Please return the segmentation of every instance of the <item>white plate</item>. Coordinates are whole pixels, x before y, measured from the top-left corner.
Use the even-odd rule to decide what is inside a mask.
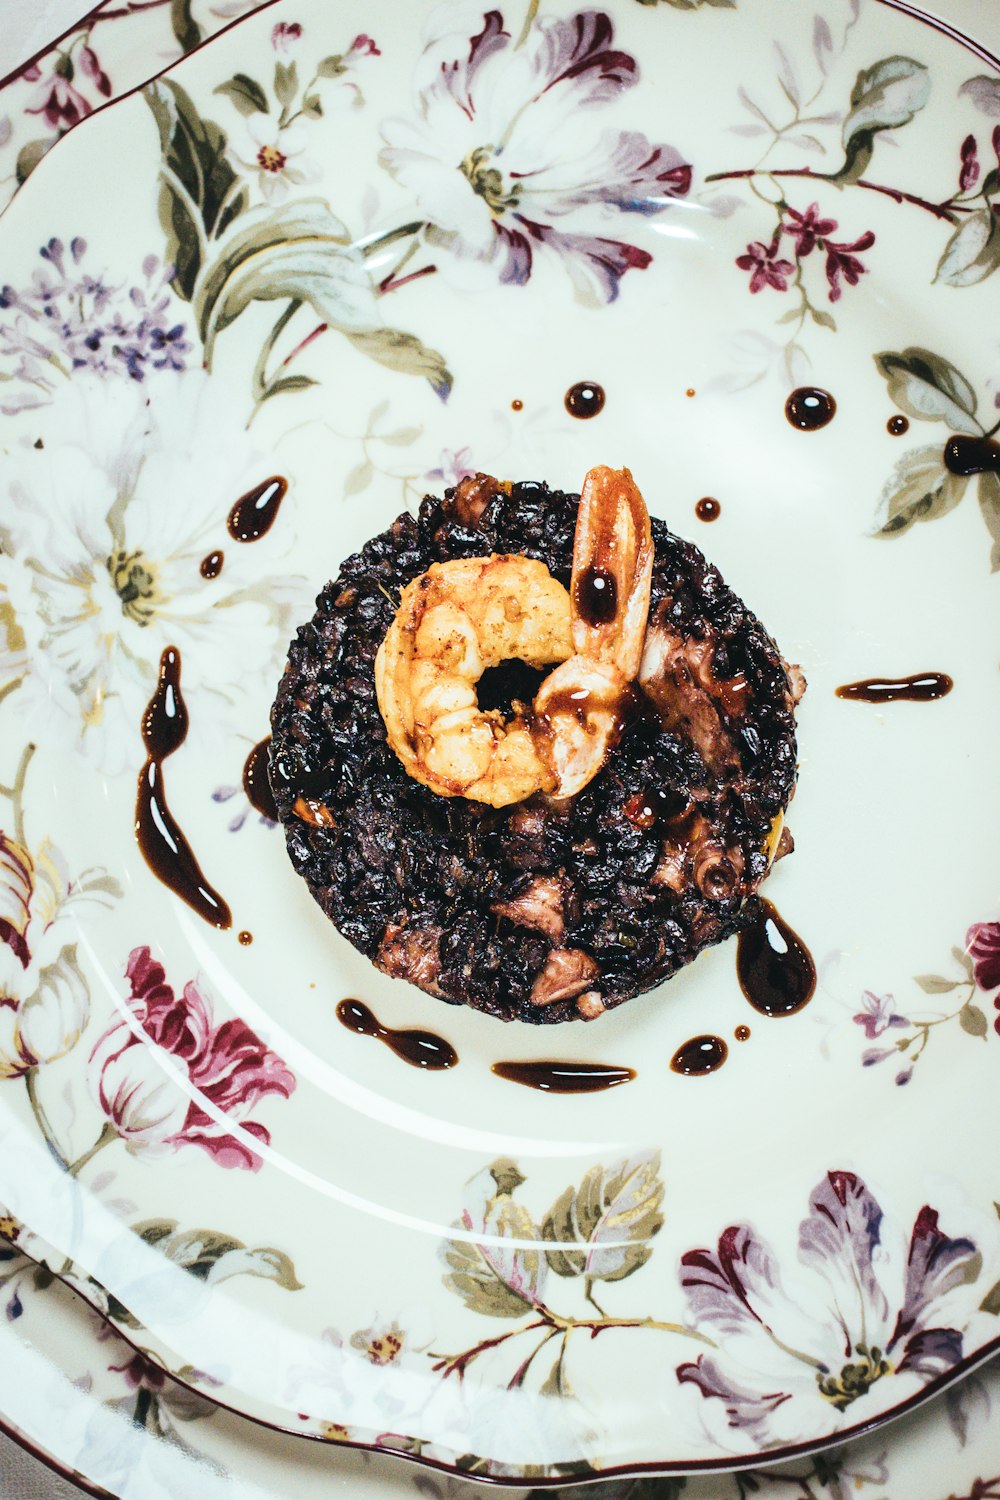
[[[975,196],[992,174],[998,84],[979,58],[926,23],[885,4],[655,6],[617,0],[604,22],[560,4],[524,15],[384,3],[364,10],[364,33],[309,1],[249,17],[152,86],[88,120],[43,161],[3,218],[3,361],[6,692],[0,711],[6,783],[0,1197],[32,1246],[212,1399],[287,1429],[388,1448],[482,1475],[568,1480],[593,1470],[718,1467],[834,1440],[902,1410],[982,1357],[995,1339],[1000,1250],[991,1153],[997,967],[987,829],[996,820],[994,595],[990,555],[1000,481],[946,477],[945,440],[989,427],[995,393],[980,331],[995,303],[993,217]],[[809,677],[793,825],[798,847],[767,888],[816,953],[821,986],[808,1010],[776,1024],[748,1015],[727,949],[715,949],[666,988],[588,1026],[515,1033],[376,975],[327,925],[236,787],[247,751],[262,737],[288,633],[340,559],[416,498],[471,465],[568,485],[605,458],[630,462],[656,511],[700,541]],[[179,648],[192,732],[166,769],[171,805],[236,919],[215,931],[155,880],[132,840],[141,715],[167,647]],[[637,1065],[629,1087],[574,1100],[519,1090],[489,1072],[499,1056],[548,1057]],[[362,995],[385,1022],[441,1030],[462,1058],[448,1074],[421,1074],[337,1025],[335,1003]],[[841,682],[933,670],[956,678],[943,701],[874,707],[835,698]],[[251,548],[227,538],[226,514],[235,497],[277,471],[292,481],[273,528]],[[712,1078],[673,1076],[668,1059],[696,1031],[728,1035],[748,1017],[754,1034]],[[791,384],[832,390],[839,411],[821,432],[796,432],[782,413]],[[568,417],[562,395],[579,378],[601,380],[609,401],[592,423]],[[907,484],[934,522],[872,539]],[[534,182],[532,232],[508,172],[551,167]],[[770,144],[763,116],[783,129],[766,164],[787,175],[746,177]],[[692,513],[703,493],[723,503],[711,529]],[[486,161],[505,129],[520,157]],[[197,565],[223,549],[222,574],[206,581]],[[910,431],[890,437],[885,422],[903,409]]]

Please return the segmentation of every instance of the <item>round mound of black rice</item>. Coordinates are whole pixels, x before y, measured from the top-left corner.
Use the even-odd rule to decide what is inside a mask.
[[[375,691],[374,662],[405,585],[435,562],[502,552],[538,558],[568,587],[579,497],[527,481],[505,488],[480,475],[400,518],[345,562],[294,639],[272,712],[270,778],[293,865],[339,932],[386,973],[405,979],[449,1003],[468,1005],[499,1018],[544,1023],[596,1016],[665,980],[709,945],[730,937],[757,914],[756,888],[768,869],[767,841],[795,786],[796,752],[793,708],[803,684],[795,669],[787,669],[773,640],[696,547],[652,520],[655,556],[642,688],[635,691],[621,737],[600,774],[575,798],[560,802],[541,795],[502,809],[434,793],[410,778],[389,746]],[[480,706],[508,711],[512,699],[530,700],[542,675],[514,662],[485,676],[479,686]]]

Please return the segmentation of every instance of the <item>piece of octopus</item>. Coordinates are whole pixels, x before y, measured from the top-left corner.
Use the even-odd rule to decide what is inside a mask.
[[[446,998],[438,982],[441,969],[440,949],[441,929],[436,927],[416,928],[390,922],[386,928],[381,945],[373,960],[375,967],[391,977],[404,979],[427,993]]]

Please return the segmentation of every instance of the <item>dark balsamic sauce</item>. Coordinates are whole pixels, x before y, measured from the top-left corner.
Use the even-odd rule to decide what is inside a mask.
[[[813,431],[826,426],[833,418],[836,412],[836,401],[830,393],[817,388],[798,388],[788,397],[785,408],[786,416],[791,425],[803,431]]]
[[[522,412],[524,405],[523,400],[516,399],[511,402],[511,407],[514,412]]]
[[[909,429],[909,422],[907,418],[901,414],[897,414],[890,418],[886,424],[888,433],[894,436],[900,436],[905,434]]]
[[[943,458],[946,468],[952,473],[963,477],[987,472],[1000,473],[1000,444],[988,437],[952,436],[945,445]]]
[[[611,573],[601,568],[592,567],[585,570],[579,578],[575,589],[577,610],[584,621],[591,626],[604,625],[614,621],[617,610],[617,590],[615,580]]]
[[[492,1067],[493,1073],[501,1078],[546,1092],[565,1094],[589,1093],[603,1091],[631,1081],[636,1077],[635,1070],[611,1065],[544,1060],[532,1061],[495,1062]]]
[[[953,688],[953,679],[945,673],[927,672],[900,679],[886,679],[874,678],[843,685],[836,689],[836,696],[842,699],[878,703],[885,703],[900,700],[913,701],[932,701],[946,696]]]
[[[721,513],[721,504],[716,498],[706,496],[699,499],[695,506],[695,513],[697,518],[707,523],[715,521]]]
[[[694,1037],[676,1051],[670,1063],[671,1070],[685,1076],[701,1076],[718,1070],[726,1060],[728,1053],[728,1047],[724,1040],[718,1036],[705,1034]]]
[[[135,825],[136,840],[149,867],[159,879],[210,924],[222,930],[230,928],[233,919],[227,903],[207,881],[188,842],[167,805],[163,782],[162,762],[181,747],[187,735],[189,721],[180,686],[181,658],[178,649],[168,646],[161,655],[157,688],[143,715],[140,728],[148,757],[138,779]]]
[[[248,756],[243,769],[242,782],[244,790],[248,799],[257,812],[274,823],[278,822],[278,812],[268,778],[268,762],[271,740],[269,736],[254,746]]]
[[[266,534],[274,523],[288,487],[287,480],[280,476],[271,476],[237,500],[230,511],[227,521],[227,529],[234,540],[243,543],[254,542]]]
[[[591,418],[599,414],[605,405],[606,394],[602,386],[593,381],[582,381],[575,384],[568,390],[564,399],[565,406],[570,415],[582,419]]]
[[[748,1040],[751,1034],[750,1028],[744,1024],[739,1024],[734,1031],[734,1036],[737,1041],[742,1042]]]
[[[356,1034],[374,1037],[383,1042],[402,1060],[413,1066],[428,1070],[441,1070],[453,1067],[459,1062],[458,1054],[448,1042],[433,1033],[417,1029],[395,1030],[382,1025],[367,1005],[355,999],[345,999],[338,1004],[336,1013],[342,1024]]]
[[[247,930],[241,930],[238,935],[238,940],[241,946],[248,946],[252,944],[253,940],[253,934]]]
[[[200,564],[199,571],[204,580],[213,580],[219,576],[223,567],[224,555],[222,551],[216,550],[206,556]]]
[[[739,935],[737,950],[737,973],[741,989],[752,1006],[763,1015],[775,1018],[797,1013],[811,998],[816,988],[816,970],[811,954],[801,939],[781,917],[771,902],[762,898],[760,914],[753,924]]]

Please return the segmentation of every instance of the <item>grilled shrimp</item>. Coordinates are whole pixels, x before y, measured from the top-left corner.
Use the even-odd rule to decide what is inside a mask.
[[[560,799],[575,795],[598,773],[619,733],[624,698],[639,669],[649,606],[653,551],[648,512],[629,471],[598,467],[587,473],[575,532],[571,584],[568,592],[539,560],[494,555],[435,564],[404,589],[397,614],[375,659],[376,689],[390,744],[410,776],[442,796],[462,796],[501,808],[542,790]],[[512,657],[537,667],[556,665],[542,683],[530,708],[518,704],[512,717],[479,708],[475,685],[484,671]]]

